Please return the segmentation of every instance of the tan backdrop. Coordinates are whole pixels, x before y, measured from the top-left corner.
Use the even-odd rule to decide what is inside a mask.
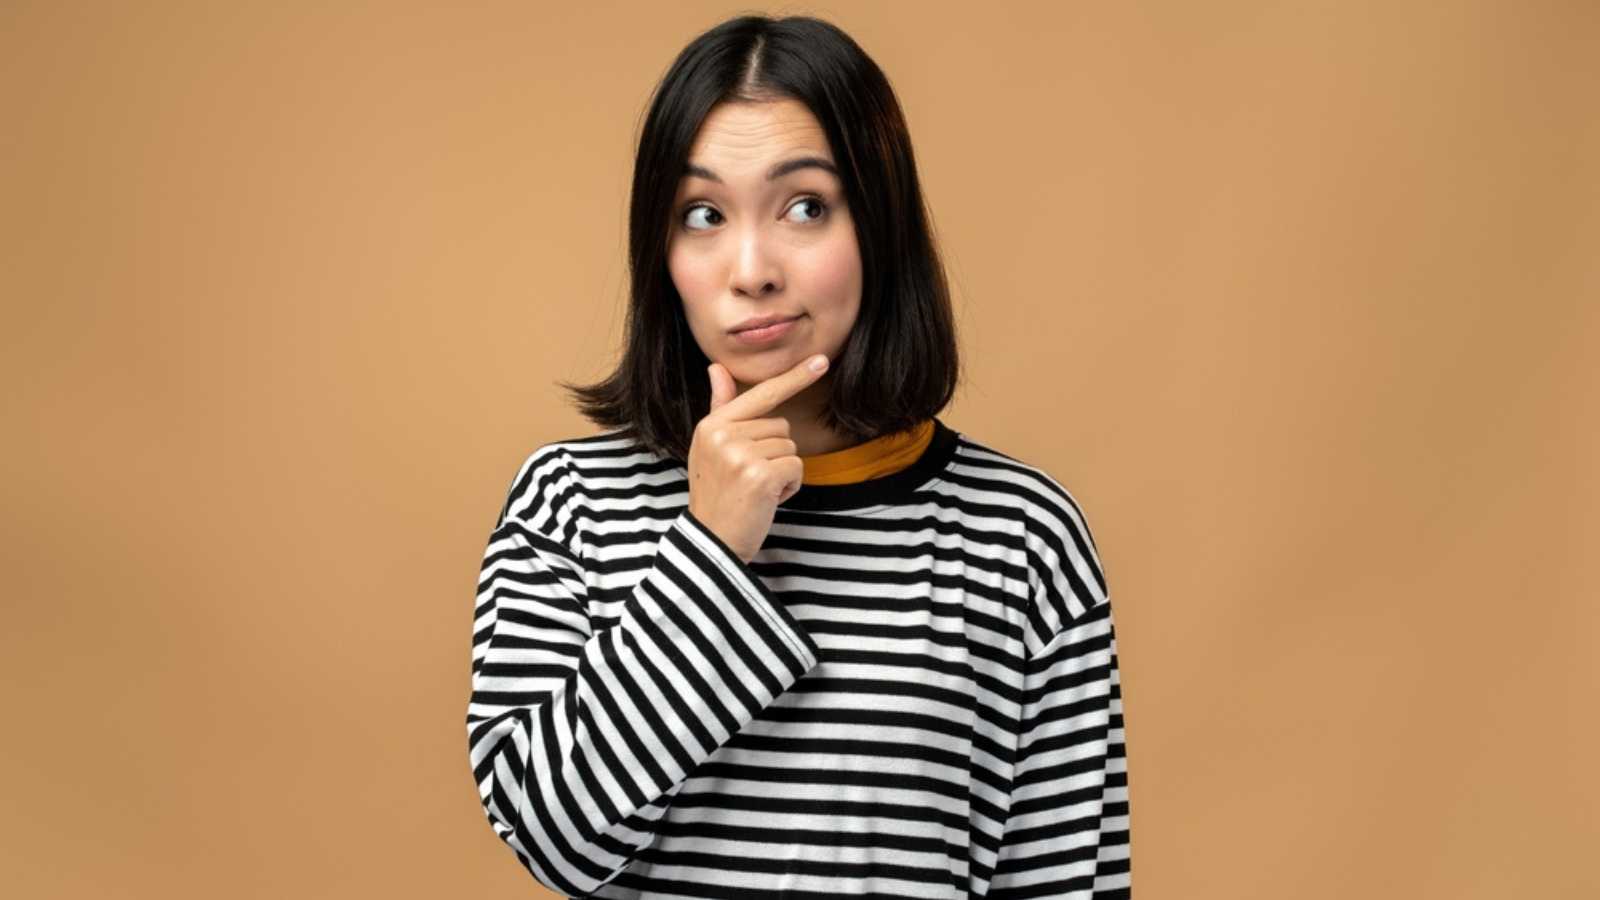
[[[946,421],[1058,476],[1092,516],[1118,615],[1129,745],[1135,895],[1153,898],[1600,897],[1600,733],[1596,546],[1600,511],[1600,5],[1579,2],[998,4],[838,3],[768,9],[831,17],[873,53],[901,93],[956,293],[968,379]],[[553,385],[606,371],[620,343],[630,148],[649,90],[685,41],[743,7],[719,3],[8,3],[0,11],[0,276],[3,280],[5,659],[1,874],[10,897],[546,897],[490,831],[465,756],[470,626],[478,559],[515,467],[539,442],[592,433]]]

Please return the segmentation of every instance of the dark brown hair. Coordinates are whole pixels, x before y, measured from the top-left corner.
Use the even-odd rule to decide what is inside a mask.
[[[833,24],[814,18],[747,15],[725,21],[698,36],[680,52],[654,91],[637,146],[631,190],[629,227],[631,288],[624,353],[613,374],[593,385],[559,382],[587,418],[606,429],[623,428],[647,447],[682,463],[686,461],[694,428],[710,407],[709,361],[694,340],[666,262],[674,199],[695,137],[708,113],[720,103],[793,99],[805,105],[821,124],[834,155],[859,244],[863,279],[859,314],[840,354],[829,362],[834,384],[820,420],[828,429],[863,440],[913,427],[949,405],[961,373],[948,285],[919,184],[910,138],[901,108],[884,73],[853,39]]]

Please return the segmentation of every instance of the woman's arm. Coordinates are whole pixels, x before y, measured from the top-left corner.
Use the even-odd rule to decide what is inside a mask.
[[[1059,482],[1045,476],[1039,502],[1030,508],[1028,537],[1030,596],[1020,727],[1009,811],[988,896],[994,898],[1050,897],[1083,900],[1131,897],[1131,856],[1128,781],[1121,689],[1112,604],[1097,547],[1081,506]]]
[[[1128,786],[1120,685],[1111,605],[1107,600],[1097,605],[1060,632],[1031,657],[1025,670],[1023,718],[1009,811],[989,898],[1047,897],[1080,900],[1131,897]]]
[[[817,645],[737,556],[685,509],[658,540],[651,569],[634,586],[619,622],[597,631],[591,629],[581,554],[560,537],[570,523],[570,499],[547,486],[571,479],[534,469],[549,461],[536,452],[524,465],[483,556],[476,604],[467,728],[470,758],[482,805],[492,827],[539,883],[566,895],[588,895],[616,876],[651,838],[651,829],[690,772],[817,663]],[[552,510],[565,509],[566,525]]]

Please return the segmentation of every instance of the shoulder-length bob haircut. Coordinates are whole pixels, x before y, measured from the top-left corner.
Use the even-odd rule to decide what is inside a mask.
[[[674,201],[694,139],[708,113],[720,103],[793,99],[807,106],[823,128],[835,159],[856,233],[862,266],[862,295],[857,320],[837,359],[830,360],[833,387],[819,421],[831,430],[863,440],[912,428],[947,407],[961,374],[947,279],[925,209],[904,114],[884,73],[853,39],[835,25],[815,18],[744,15],[721,23],[698,36],[682,50],[654,90],[637,146],[630,200],[629,243],[631,290],[624,352],[613,374],[593,385],[559,382],[588,420],[609,429],[621,428],[651,450],[685,463],[696,424],[710,409],[709,361],[694,339],[666,262]]]

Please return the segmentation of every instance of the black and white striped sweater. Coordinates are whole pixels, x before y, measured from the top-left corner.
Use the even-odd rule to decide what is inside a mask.
[[[779,506],[762,550],[747,564],[689,511],[685,468],[613,432],[541,445],[520,465],[484,553],[476,600],[467,727],[470,760],[488,822],[538,882],[568,896],[616,898],[1103,898],[1131,896],[1128,785],[1116,644],[1109,595],[1090,530],[1076,500],[1052,477],[936,421],[933,440],[910,467],[861,482],[806,486]]]

